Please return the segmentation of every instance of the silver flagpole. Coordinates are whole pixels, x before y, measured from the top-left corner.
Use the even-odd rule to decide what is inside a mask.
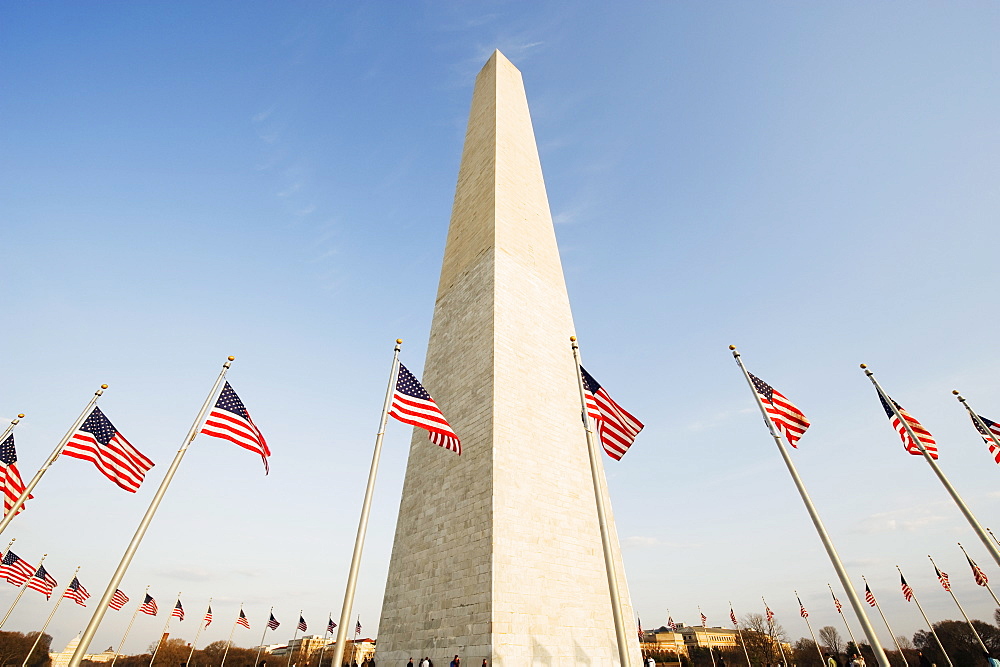
[[[0,622],[0,628],[2,628],[10,616],[14,608],[21,598],[23,594],[28,587],[30,580],[34,575],[34,572],[30,577],[26,578],[13,602],[3,618]],[[39,561],[39,567],[48,555],[44,554]],[[37,573],[37,567],[35,571]]]
[[[987,590],[993,598],[998,608],[1000,608],[1000,601],[992,590],[992,589],[989,585],[988,580],[986,580],[984,574],[984,580],[983,585]],[[971,565],[977,567],[967,553],[963,546],[959,542],[958,545],[965,555],[970,564]]]
[[[999,546],[1000,546],[1000,542],[997,538],[993,533],[991,529],[987,528],[988,533],[997,544]]]
[[[374,450],[353,552],[340,620],[337,630],[337,636],[332,666],[342,665],[344,656],[348,625],[353,606],[358,573],[365,539],[371,504],[383,440],[392,398],[397,380],[399,364],[398,357],[403,339],[397,339],[395,344],[391,370],[378,430],[376,436]]]
[[[895,644],[905,667],[908,665],[905,654],[903,652],[892,630],[873,593],[872,594],[872,598],[875,602],[875,606],[879,613],[894,643]],[[870,586],[863,574],[862,577],[863,580],[870,591]]]
[[[711,658],[713,667],[715,667],[716,663],[712,649],[711,639],[706,633],[706,640],[708,644],[708,648],[710,653],[710,658]],[[701,619],[705,618],[699,604],[698,606],[699,614]],[[706,623],[708,621],[702,620],[702,627],[707,630]],[[586,406],[584,403],[584,410],[586,410]]]
[[[82,660],[108,608],[110,601],[121,582],[174,476],[189,446],[196,436],[203,420],[235,357],[230,357],[223,365],[220,373],[165,475],[107,587],[91,619],[81,637],[80,642],[66,667],[79,667]]]
[[[866,636],[880,667],[889,667],[888,659],[873,627],[865,611],[826,529],[787,451],[782,437],[776,429],[757,392],[736,348],[730,345],[735,360],[743,373],[771,435],[775,442],[818,534],[821,540]]]
[[[176,607],[176,602],[175,607],[171,609],[167,617],[163,630],[157,643],[156,647],[152,653],[150,663],[150,667],[152,666],[159,649],[162,644],[164,636],[167,634],[170,623],[173,616],[173,612]],[[178,592],[177,597],[178,603],[181,593],[182,592]]]
[[[74,433],[85,420],[105,389],[109,388],[107,384],[103,384],[95,393],[79,416],[60,441],[47,460],[38,470],[13,505],[0,522],[0,535],[5,530],[24,504],[37,484],[48,469],[59,457],[64,447]]]
[[[742,635],[739,625],[738,621],[733,620],[738,633],[740,639],[740,643],[744,651],[747,662],[748,667],[751,667],[751,663]],[[732,602],[730,601],[731,612],[734,620],[736,617],[733,609]]]
[[[269,611],[269,620],[265,623],[257,653],[255,658],[255,662],[253,667],[256,667],[259,663],[260,656],[263,649],[263,643],[266,632],[269,627],[270,620],[273,616],[273,605]]]
[[[953,393],[966,409],[974,422],[981,430],[981,434],[990,439],[996,447],[1000,448],[1000,440],[994,432],[989,429],[978,414],[971,409],[966,400],[957,390],[953,390]]]
[[[0,436],[0,442],[3,442],[10,434],[14,428],[25,415],[22,413],[17,415],[17,417],[11,421]]]
[[[948,663],[949,667],[954,667],[954,666],[936,632],[932,624],[927,617],[921,606],[913,589],[910,587],[912,597],[916,605],[942,653]],[[902,579],[905,579],[902,574],[901,570],[897,564],[897,569],[900,573]]]
[[[145,599],[145,595],[148,594],[148,590],[150,586],[147,586],[142,600],[140,600],[127,627],[122,639],[114,654],[110,667],[114,667],[114,665],[121,652],[121,651],[134,622]]]
[[[826,662],[823,656],[822,650],[817,640],[810,623],[807,610],[803,615],[804,607],[796,589],[795,594],[800,606],[800,615],[805,621],[818,652],[821,665],[825,666]]]
[[[197,644],[201,632],[204,628],[203,624],[204,622],[204,618],[200,623],[194,640],[191,645],[191,650],[188,657],[187,662],[187,667],[190,667],[191,660]],[[208,602],[208,609],[210,609],[211,603],[213,598],[210,598]]]
[[[292,644],[297,637],[298,627],[298,619],[297,619],[292,641],[288,644],[289,654],[287,665],[290,667],[293,654]],[[299,619],[301,619],[303,610],[300,609]]]
[[[235,631],[235,628],[238,623],[240,617],[238,614],[234,621],[229,638],[228,638],[225,650],[219,667],[224,667],[228,652],[232,642],[232,638]],[[243,611],[243,603],[241,603],[240,608],[240,613],[244,612]]]
[[[332,618],[332,611],[330,611],[329,618],[327,628],[324,633],[324,644],[321,646],[319,654],[319,659],[317,667],[322,667],[322,659],[327,645],[329,632],[329,623]]]
[[[860,647],[842,611],[842,609],[838,601],[830,583],[828,583],[828,587],[835,602],[835,606],[844,623],[853,644],[860,655]]]
[[[982,649],[985,653],[989,653],[989,651],[983,642],[978,632],[972,624],[968,616],[952,590],[949,582],[947,589],[963,616],[976,638]],[[928,557],[938,572],[941,572],[929,554]]]
[[[984,529],[947,478],[937,463],[926,450],[923,444],[913,431],[908,421],[903,418],[894,402],[888,396],[874,377],[873,373],[868,369],[866,364],[859,365],[875,387],[880,396],[890,408],[905,430],[911,440],[921,453],[974,530],[998,565],[1000,565],[1000,550],[989,537]]]
[[[788,666],[787,661],[780,638],[775,635],[773,618],[769,618],[768,610],[769,612],[769,607],[762,595],[762,600],[765,605],[765,619],[768,624],[769,633],[772,635],[771,639],[773,639],[778,646],[784,667]]]
[[[31,656],[41,639],[41,638],[48,626],[66,594],[69,590],[72,583],[72,579],[63,592],[63,595],[59,597],[43,626],[37,635],[36,639],[24,660],[21,667],[26,667]],[[73,577],[75,579],[81,567],[79,565],[74,572]]]
[[[631,656],[629,655],[621,605],[620,594],[614,562],[610,531],[608,525],[601,478],[601,463],[595,440],[593,422],[587,410],[586,399],[581,370],[582,366],[578,342],[575,336],[571,336],[570,341],[576,366],[575,370],[581,403],[582,417],[586,438],[604,557],[621,667],[631,667]]]

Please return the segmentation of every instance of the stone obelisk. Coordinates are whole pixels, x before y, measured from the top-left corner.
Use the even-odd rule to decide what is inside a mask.
[[[462,440],[462,456],[433,445],[422,431],[415,431],[411,444],[380,623],[376,657],[379,665],[401,665],[428,655],[442,667],[457,653],[467,667],[478,667],[484,657],[497,667],[619,665],[618,650],[574,364],[569,342],[574,327],[524,89],[519,71],[497,50],[476,79],[422,381]],[[615,564],[632,659],[638,665],[639,647],[616,534],[611,520]]]

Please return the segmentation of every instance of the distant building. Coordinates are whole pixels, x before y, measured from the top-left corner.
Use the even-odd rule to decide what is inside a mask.
[[[51,667],[67,667],[80,641],[80,635],[78,635],[70,641],[61,653],[56,653],[50,652]],[[98,663],[103,663],[110,662],[115,656],[114,648],[110,647],[103,652],[98,654],[85,654],[82,659]]]
[[[266,652],[272,655],[279,656],[286,656],[291,652],[302,652],[304,656],[312,656],[325,647],[331,647],[334,643],[333,639],[329,639],[316,635],[307,635],[291,640],[288,644],[272,645],[266,648]]]
[[[680,655],[688,655],[687,648],[684,641],[683,635],[679,632],[675,632],[664,626],[652,631],[644,631],[640,646],[643,651],[670,652]]]
[[[736,630],[722,627],[710,627],[678,625],[678,631],[683,637],[685,645],[689,650],[696,647],[702,647],[715,649],[738,647]]]

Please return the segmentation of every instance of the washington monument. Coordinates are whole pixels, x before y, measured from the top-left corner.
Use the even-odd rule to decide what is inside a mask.
[[[568,340],[575,332],[521,73],[497,50],[476,78],[422,381],[462,440],[462,456],[433,445],[421,430],[412,439],[381,616],[376,656],[379,665],[401,665],[427,655],[442,667],[457,653],[468,667],[478,667],[484,658],[497,667],[619,665],[619,655],[573,358]],[[610,519],[614,563],[632,661],[639,665],[638,639],[616,533]],[[601,472],[605,506],[611,510]]]

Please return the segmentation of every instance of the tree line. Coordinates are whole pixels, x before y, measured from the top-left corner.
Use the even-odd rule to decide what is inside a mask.
[[[826,667],[819,653],[832,655],[842,667],[848,665],[852,655],[862,656],[867,667],[877,667],[878,663],[870,646],[862,641],[857,645],[845,639],[834,626],[821,627],[818,632],[819,646],[809,637],[790,642],[783,626],[758,614],[748,614],[742,618],[740,634],[735,637],[738,646],[709,649],[705,647],[691,647],[687,657],[670,651],[646,650],[643,655],[652,657],[659,663],[680,663],[681,667],[726,667],[745,667],[749,656],[751,667],[783,666],[786,662],[790,667]],[[934,630],[955,667],[988,667],[988,662],[972,630],[965,621],[944,620],[933,624]],[[894,640],[900,649],[885,647],[888,660],[893,667],[926,667],[927,663],[939,667],[947,667],[948,662],[929,630],[915,632],[912,639],[899,635]],[[974,619],[972,624],[991,655],[1000,659],[1000,608],[994,614],[994,624]]]

